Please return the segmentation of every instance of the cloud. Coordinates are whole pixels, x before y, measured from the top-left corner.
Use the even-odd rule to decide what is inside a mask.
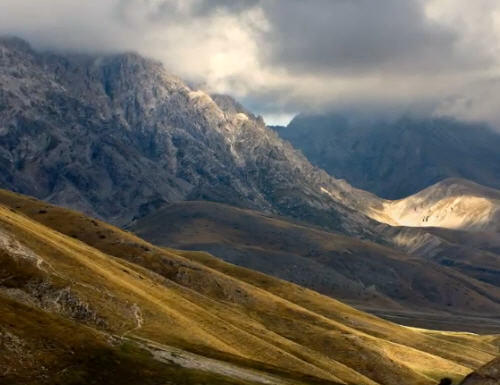
[[[500,95],[500,4],[495,0],[315,0],[85,0],[1,0],[0,5],[0,33],[18,35],[30,41],[36,48],[93,52],[115,52],[130,50],[161,60],[170,71],[210,91],[233,94],[258,112],[275,116],[287,116],[291,113],[311,109],[337,108],[382,109],[401,110],[424,107],[432,114],[451,114],[463,118],[499,121],[493,101]]]
[[[453,56],[452,48],[457,36],[450,30],[426,19],[420,1],[410,0],[386,0],[382,1],[362,0],[319,0],[312,2],[296,0],[267,2],[264,6],[269,17],[272,28],[264,37],[269,43],[269,56],[274,62],[300,72],[318,71],[324,73],[353,73],[376,72],[383,70],[401,72],[441,68],[445,65],[435,60],[436,56]]]

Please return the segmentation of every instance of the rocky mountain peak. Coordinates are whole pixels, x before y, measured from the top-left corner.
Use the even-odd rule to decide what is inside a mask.
[[[130,53],[117,55],[86,55],[31,52],[14,56],[0,65],[1,99],[3,108],[0,112],[0,162],[5,173],[0,177],[0,186],[36,196],[56,203],[81,209],[91,214],[119,223],[125,223],[167,202],[195,199],[213,200],[309,220],[339,230],[355,233],[369,233],[370,219],[354,210],[361,202],[375,198],[327,175],[314,167],[298,152],[282,140],[260,120],[229,97],[220,95],[212,97],[202,91],[192,90],[181,81],[167,72],[160,63]]]
[[[212,99],[218,106],[221,110],[228,114],[233,115],[242,114],[253,120],[259,120],[259,117],[256,116],[233,98],[233,97],[229,95],[219,94],[210,94]]]

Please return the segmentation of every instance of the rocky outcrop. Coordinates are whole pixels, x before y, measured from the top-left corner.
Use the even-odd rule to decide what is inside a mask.
[[[14,236],[0,228],[0,260],[1,264],[0,273],[0,294],[29,306],[39,308],[52,313],[56,313],[77,321],[103,328],[107,327],[106,322],[78,292],[73,287],[73,282],[53,269],[40,255],[24,245]]]
[[[460,385],[498,385],[500,382],[500,357],[499,357],[467,376]]]

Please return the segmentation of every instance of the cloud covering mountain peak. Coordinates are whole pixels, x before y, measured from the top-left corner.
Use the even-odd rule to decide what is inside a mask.
[[[259,0],[218,1],[196,0],[123,0],[78,2],[61,0],[45,0],[29,1],[4,0],[0,5],[0,33],[18,35],[30,41],[36,48],[97,52],[114,52],[130,50],[161,60],[170,71],[213,92],[234,94],[258,113],[287,113],[335,106],[340,107],[384,108],[415,109],[424,105],[430,113],[497,122],[496,110],[488,100],[494,99],[500,90],[497,83],[500,60],[500,5],[494,1],[407,0],[353,1],[344,0],[304,2],[296,0],[263,1]]]

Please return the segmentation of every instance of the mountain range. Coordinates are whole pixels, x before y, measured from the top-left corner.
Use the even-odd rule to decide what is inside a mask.
[[[463,122],[448,118],[431,118],[404,116],[398,119],[384,120],[374,119],[358,119],[350,114],[331,113],[333,114],[301,114],[294,118],[287,127],[274,127],[281,137],[287,140],[296,148],[302,151],[311,163],[323,169],[336,178],[344,179],[355,187],[369,191],[381,197],[393,200],[405,198],[447,178],[457,178],[469,180],[488,187],[500,189],[500,134],[484,124]]]
[[[402,379],[413,384],[431,385],[446,375],[458,380],[498,354],[498,336],[466,333],[498,333],[500,326],[500,209],[498,135],[484,126],[443,119],[402,119],[392,123],[364,125],[336,116],[298,115],[288,127],[272,129],[228,95],[213,95],[192,88],[166,70],[162,64],[133,53],[106,55],[40,52],[18,38],[0,38],[0,187],[28,196],[0,190],[0,306],[0,345],[10,353],[0,358],[0,381],[15,384],[81,384],[93,381],[104,383],[155,383],[169,375],[173,383],[268,384],[399,384]],[[481,376],[486,367],[464,381]]]
[[[460,179],[450,179],[400,201],[390,201],[356,188],[313,165],[289,143],[282,139],[260,119],[227,95],[211,95],[191,88],[170,73],[159,63],[136,54],[90,55],[34,51],[25,41],[15,38],[1,38],[0,44],[0,187],[36,197],[126,227],[159,244],[210,251],[230,261],[287,279],[371,310],[412,311],[419,307],[433,312],[433,318],[440,311],[487,316],[477,328],[485,330],[497,326],[491,315],[497,314],[499,304],[500,262],[498,239],[498,191]],[[203,237],[194,216],[210,227]],[[469,218],[462,217],[464,212],[481,213]],[[236,227],[247,228],[245,232],[238,232]],[[276,237],[269,238],[264,229]]]

